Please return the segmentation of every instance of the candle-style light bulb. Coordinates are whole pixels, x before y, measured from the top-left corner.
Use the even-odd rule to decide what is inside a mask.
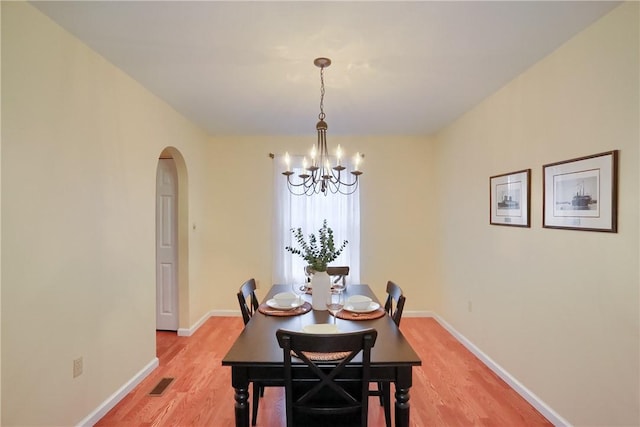
[[[307,156],[303,157],[302,166],[303,164],[303,169],[306,170],[308,165],[307,166],[307,161],[306,157]]]
[[[312,162],[315,161],[316,155],[316,149],[315,145],[313,145],[311,150],[310,155]]]
[[[361,157],[360,156],[360,152],[356,153],[354,161],[355,165],[355,171],[359,171],[359,165]]]
[[[285,154],[286,172],[287,170],[287,172],[291,170],[290,167],[290,157],[287,151]]]
[[[341,166],[340,165],[342,154],[341,146],[338,144],[336,151],[337,162],[337,166]]]

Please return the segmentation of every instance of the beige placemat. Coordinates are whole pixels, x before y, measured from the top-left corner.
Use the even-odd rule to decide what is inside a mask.
[[[370,320],[379,318],[385,315],[386,313],[382,307],[378,309],[368,313],[357,313],[345,310],[341,310],[336,317],[341,319],[348,320]]]
[[[309,302],[305,302],[304,304],[294,309],[290,310],[280,310],[269,307],[266,303],[259,304],[258,311],[263,314],[273,316],[294,316],[306,313],[310,311],[312,307]]]
[[[324,353],[316,352],[303,352],[310,360],[323,361],[332,361],[339,360],[343,359],[348,356],[351,352],[347,351],[345,352]],[[292,351],[291,353],[293,357],[298,357],[296,353]]]

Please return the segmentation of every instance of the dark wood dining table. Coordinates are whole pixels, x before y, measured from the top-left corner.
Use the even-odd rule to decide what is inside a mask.
[[[275,334],[279,328],[300,331],[305,326],[311,324],[332,323],[334,319],[327,310],[310,310],[309,312],[295,316],[271,316],[256,312],[236,340],[222,361],[222,366],[230,366],[232,371],[232,385],[235,390],[235,421],[237,427],[248,427],[250,422],[249,411],[249,384],[253,381],[265,381],[277,384],[284,382],[283,353],[277,342]],[[380,318],[369,320],[353,320],[337,319],[337,326],[342,333],[368,328],[375,328],[379,334],[371,353],[371,382],[390,381],[395,384],[395,425],[401,427],[409,427],[410,412],[409,393],[412,383],[412,367],[421,365],[420,359],[391,318],[386,314]],[[349,285],[346,290],[346,297],[357,294],[370,296],[376,302],[380,303],[368,285]],[[276,293],[290,291],[290,285],[273,285],[262,302],[271,299]],[[352,363],[356,364],[361,363],[360,359],[354,359]],[[310,303],[311,297],[305,296]]]

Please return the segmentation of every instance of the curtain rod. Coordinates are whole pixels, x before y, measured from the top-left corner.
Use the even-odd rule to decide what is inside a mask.
[[[306,155],[307,154],[290,154],[290,156],[297,157],[302,157]],[[273,159],[275,158],[275,154],[271,152],[269,152],[268,155],[269,158]],[[365,154],[364,153],[360,153],[360,157],[363,159],[365,158]]]

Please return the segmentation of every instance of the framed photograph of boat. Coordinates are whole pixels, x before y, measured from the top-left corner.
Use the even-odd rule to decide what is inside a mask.
[[[490,224],[523,227],[530,227],[530,181],[531,169],[528,169],[490,177]]]
[[[617,232],[617,176],[618,150],[607,152],[549,164],[543,166],[543,227],[590,231]]]

